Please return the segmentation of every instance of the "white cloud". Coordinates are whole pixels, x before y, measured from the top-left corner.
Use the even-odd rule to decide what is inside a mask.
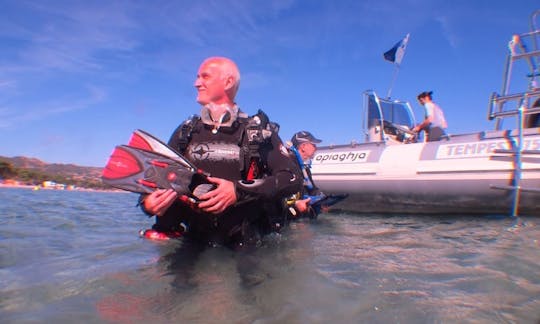
[[[452,26],[448,17],[444,16],[440,16],[436,18],[436,20],[441,26],[443,31],[443,35],[446,39],[452,48],[457,48],[459,44],[459,38],[455,32],[453,31]]]
[[[12,88],[16,87],[16,81],[12,80],[1,80],[0,78],[0,90],[6,89],[8,88]]]
[[[32,121],[36,121],[48,118],[55,115],[68,113],[74,111],[85,109],[101,102],[106,99],[107,95],[105,90],[95,86],[87,86],[87,96],[78,98],[66,97],[56,99],[40,104],[29,105],[13,107],[14,106],[8,106],[0,107],[0,129],[5,128],[9,128]]]

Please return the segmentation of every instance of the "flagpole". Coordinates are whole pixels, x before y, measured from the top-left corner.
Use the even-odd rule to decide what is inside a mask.
[[[399,72],[400,65],[399,64],[395,64],[396,68],[395,68],[392,80],[387,94],[387,98],[389,99],[391,98],[391,94],[393,87],[394,84],[396,79]]]
[[[387,98],[390,99],[394,84],[397,78],[402,60],[409,40],[410,34],[408,33],[404,38],[397,43],[389,50],[383,54],[384,59],[394,63],[395,67],[394,73],[390,85],[387,95]]]

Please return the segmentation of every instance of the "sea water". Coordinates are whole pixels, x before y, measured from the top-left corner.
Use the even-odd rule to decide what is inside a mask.
[[[113,193],[0,188],[0,322],[5,323],[294,323],[536,323],[540,320],[540,217],[412,215],[367,215],[343,213],[324,213],[316,220],[293,223],[279,235],[268,235],[260,247],[239,252],[218,246],[200,249],[180,240],[157,242],[138,237],[139,229],[149,228],[153,222],[136,207],[136,195],[129,193]]]

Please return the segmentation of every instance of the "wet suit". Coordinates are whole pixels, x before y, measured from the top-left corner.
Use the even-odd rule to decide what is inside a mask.
[[[203,242],[228,245],[242,243],[258,238],[261,234],[265,234],[282,225],[281,217],[275,214],[278,209],[273,207],[285,197],[299,191],[302,183],[302,178],[297,167],[291,160],[278,135],[278,126],[269,122],[264,131],[268,138],[257,141],[253,139],[261,134],[262,129],[253,126],[253,118],[240,113],[238,118],[228,127],[222,126],[217,129],[213,126],[206,124],[197,116],[187,120],[174,131],[168,143],[172,148],[176,149],[195,165],[212,176],[229,180],[235,182],[237,203],[218,215],[203,212],[178,200],[161,216],[157,217],[153,229],[159,231],[178,231],[183,226],[187,227],[186,236]],[[260,112],[264,124],[266,115]]]

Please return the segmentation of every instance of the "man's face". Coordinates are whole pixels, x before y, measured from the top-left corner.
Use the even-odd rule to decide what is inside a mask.
[[[315,145],[310,142],[304,142],[306,143],[301,143],[298,148],[298,153],[299,151],[300,155],[304,161],[311,159],[312,159],[315,153],[317,148],[316,145]]]
[[[205,62],[200,66],[194,86],[197,88],[198,93],[197,98],[197,102],[203,105],[210,103],[221,104],[229,101],[225,91],[226,81],[223,77],[221,69],[218,62]]]

